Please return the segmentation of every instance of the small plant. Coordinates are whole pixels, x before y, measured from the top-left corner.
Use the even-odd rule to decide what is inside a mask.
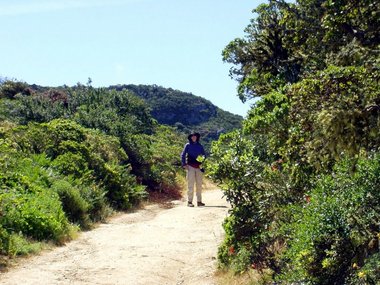
[[[26,238],[20,233],[17,234],[16,233],[10,234],[7,240],[7,250],[6,254],[12,257],[26,255],[30,254],[37,253],[42,250],[42,243],[40,242],[36,242]]]
[[[252,263],[251,260],[251,252],[244,247],[241,247],[237,253],[236,251],[236,257],[233,260],[231,264],[231,269],[236,273],[242,273],[246,271]],[[235,254],[235,253],[231,253],[231,254]]]

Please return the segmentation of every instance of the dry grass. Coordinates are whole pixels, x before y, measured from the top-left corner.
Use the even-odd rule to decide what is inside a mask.
[[[140,203],[140,205],[135,209],[141,209],[148,205],[153,204],[157,204],[161,207],[166,208],[170,208],[174,205],[171,203],[175,200],[185,200],[187,196],[187,184],[186,177],[177,174],[176,181],[176,187],[169,187],[171,186],[164,187],[164,191],[150,192],[147,200]],[[202,192],[218,189],[219,187],[210,180],[205,177],[204,176],[202,186]]]
[[[179,200],[183,198],[185,193],[186,193],[185,188],[186,190],[186,179],[182,176],[177,174],[176,178],[175,185],[162,185],[162,190],[160,191],[155,191],[149,192],[148,198],[147,201],[142,202],[140,206],[144,207],[145,206],[151,204],[158,204],[166,208],[170,208],[171,202],[175,200]]]

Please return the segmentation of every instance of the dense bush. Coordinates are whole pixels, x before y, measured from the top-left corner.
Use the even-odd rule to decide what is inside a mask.
[[[378,263],[379,204],[380,96],[378,85],[380,76],[378,61],[379,30],[373,29],[378,23],[379,4],[375,1],[312,1],[289,3],[282,1],[270,1],[254,10],[256,16],[245,30],[246,37],[233,40],[223,51],[224,61],[234,64],[229,73],[238,80],[238,95],[243,101],[256,98],[240,131],[222,137],[213,146],[209,174],[221,185],[233,208],[224,224],[226,235],[218,255],[220,265],[238,271],[243,268],[270,269],[275,280],[281,284],[377,284],[379,280]]]
[[[3,170],[0,176],[0,208],[1,242],[2,246],[1,251],[5,254],[11,254],[18,250],[15,242],[25,249],[25,244],[34,245],[27,239],[42,240],[52,240],[60,243],[71,238],[75,230],[71,223],[77,224],[82,228],[89,228],[94,221],[104,220],[111,212],[109,204],[119,209],[127,209],[139,202],[145,195],[144,187],[137,184],[126,163],[127,156],[116,138],[107,136],[97,131],[86,129],[71,121],[65,120],[57,120],[42,124],[31,123],[26,127],[4,122],[1,129],[0,148],[0,166]]]
[[[48,171],[35,164],[31,158],[25,157],[21,157],[14,160],[18,165],[12,164],[2,165],[4,170],[1,176],[0,211],[1,211],[0,223],[4,233],[4,229],[9,238],[12,234],[17,233],[39,240],[50,239],[57,242],[61,242],[70,237],[71,227],[61,206],[61,203],[57,194],[49,188],[49,184]]]
[[[21,94],[25,94],[30,95],[30,90],[28,89],[28,85],[24,82],[17,81],[13,80],[6,80],[0,84],[0,99],[2,98],[13,99],[16,95]]]
[[[147,189],[178,198],[179,192],[176,175],[179,168],[177,163],[184,139],[171,128],[158,125],[152,117],[143,101],[126,91],[120,92],[97,89],[87,86],[79,85],[73,88],[62,88],[54,89],[33,87],[31,92],[23,92],[24,83],[11,82],[3,85],[0,91],[6,94],[13,92],[11,96],[5,95],[0,97],[0,168],[4,170],[0,175],[0,253],[7,255],[16,255],[34,251],[40,244],[34,241],[51,240],[59,243],[71,238],[78,227],[82,229],[90,228],[94,222],[103,221],[114,209],[121,210],[130,209],[148,196]]]
[[[218,162],[207,166],[209,174],[215,181],[222,182],[221,186],[227,199],[231,205],[230,216],[225,220],[224,227],[226,234],[225,240],[219,251],[219,258],[222,266],[230,266],[235,263],[239,252],[250,252],[249,264],[254,264],[255,267],[261,268],[269,266],[273,269],[278,269],[279,263],[276,259],[277,251],[283,242],[284,238],[280,230],[282,222],[286,221],[289,215],[284,207],[300,198],[288,182],[281,161],[274,161],[275,155],[271,164],[266,148],[261,144],[255,145],[253,138],[237,132],[221,136],[218,142],[214,144],[212,149],[213,153],[212,159]],[[263,161],[263,155],[269,161]]]
[[[311,200],[302,206],[295,212],[299,213],[294,216],[294,224],[289,226],[291,230],[289,238],[288,250],[284,253],[284,257],[287,268],[286,280],[304,280],[318,284],[345,284],[347,277],[351,275],[356,275],[361,272],[367,258],[378,252],[379,243],[380,197],[379,189],[380,185],[380,155],[376,154],[369,159],[360,159],[356,165],[356,171],[352,173],[352,161],[346,160],[336,166],[331,174],[323,175],[316,181],[316,185],[309,194]]]
[[[45,142],[45,146],[40,146],[40,151],[47,153],[52,160],[51,167],[62,175],[70,176],[81,181],[82,184],[91,185],[94,180],[102,186],[110,203],[116,207],[122,209],[127,209],[139,202],[144,196],[144,188],[137,184],[135,179],[128,168],[127,161],[128,157],[122,149],[118,140],[95,131],[86,129],[71,121],[59,119],[40,125],[30,125],[26,132],[23,143],[29,145],[27,140],[30,138],[34,141],[38,132],[41,136],[40,139]],[[43,132],[35,131],[39,128],[43,128]]]
[[[72,184],[67,181],[63,180],[58,180],[53,182],[51,186],[52,190],[57,193],[62,204],[62,207],[67,217],[70,221],[78,224],[85,228],[89,227],[90,223],[89,219],[90,219],[88,211],[90,205],[82,196],[80,190]]]

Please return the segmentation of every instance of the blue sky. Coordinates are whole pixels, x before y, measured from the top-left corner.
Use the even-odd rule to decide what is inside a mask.
[[[154,84],[168,88],[176,89],[206,98],[222,109],[245,116],[250,103],[242,104],[236,95],[237,82],[231,79],[228,74],[230,65],[223,63],[221,53],[225,46],[235,38],[244,36],[244,29],[253,17],[252,10],[265,0],[259,0],[135,0],[1,0],[0,5],[0,35],[2,42],[0,46],[0,76],[46,86],[74,85],[79,82],[85,84],[90,77],[94,87],[107,86],[117,84]]]

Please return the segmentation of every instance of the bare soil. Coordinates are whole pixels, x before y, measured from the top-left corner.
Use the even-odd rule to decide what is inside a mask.
[[[185,200],[174,201],[169,204],[161,204],[149,205],[135,212],[118,215],[91,231],[81,233],[79,238],[61,247],[55,248],[49,251],[43,251],[40,255],[21,260],[18,264],[7,271],[0,273],[0,284],[50,284],[134,284],[206,284],[216,284],[215,274],[217,249],[223,237],[222,223],[228,212],[228,203],[223,199],[221,190],[214,189],[203,192],[203,197],[206,207],[187,207]]]

